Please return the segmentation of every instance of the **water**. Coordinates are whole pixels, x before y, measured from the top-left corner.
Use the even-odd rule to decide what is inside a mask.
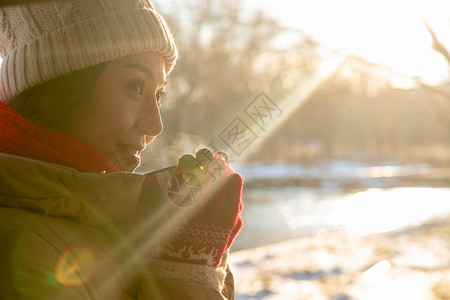
[[[312,234],[318,231],[326,229],[343,229],[353,233],[363,235],[394,230],[408,225],[420,223],[434,217],[450,214],[450,188],[403,187],[395,188],[369,188],[349,193],[339,189],[331,190],[308,187],[294,187],[261,187],[246,189],[244,195],[245,207],[243,213],[244,227],[233,246],[233,250],[255,247]]]

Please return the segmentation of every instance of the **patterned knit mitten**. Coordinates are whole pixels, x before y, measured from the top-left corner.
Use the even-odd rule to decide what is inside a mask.
[[[175,233],[162,245],[160,255],[165,260],[215,267],[219,266],[224,255],[230,247],[242,226],[241,210],[243,206],[242,197],[243,178],[232,170],[228,165],[226,154],[220,152],[214,155],[209,149],[204,148],[198,151],[195,157],[191,155],[185,155],[180,158],[176,172],[177,184],[168,188],[170,193],[172,188],[174,202],[184,208],[184,216],[187,216],[179,225]]]

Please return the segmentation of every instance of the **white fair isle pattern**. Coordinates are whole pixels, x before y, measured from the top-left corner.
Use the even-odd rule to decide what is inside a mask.
[[[174,262],[158,259],[153,259],[149,265],[149,272],[155,277],[159,279],[174,280],[179,280],[187,282],[191,282],[214,288],[217,291],[221,292],[223,288],[226,275],[226,262],[218,268],[211,267],[206,265],[198,265],[186,263]]]
[[[161,253],[169,257],[192,262],[203,262],[210,266],[215,266],[220,263],[220,259],[225,249],[231,229],[222,227],[222,226],[200,223],[187,223],[176,231],[175,241],[171,241],[161,248]]]
[[[151,237],[151,242],[144,252],[150,257],[155,258],[159,258],[163,255],[180,260],[188,260],[198,262],[204,262],[210,266],[214,266],[220,264],[220,253],[224,251],[231,229],[216,225],[197,223],[182,222],[175,220],[171,220],[162,224],[157,234]],[[177,239],[174,244],[173,239]]]

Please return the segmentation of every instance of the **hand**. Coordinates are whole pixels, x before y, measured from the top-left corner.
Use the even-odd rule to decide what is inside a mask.
[[[160,255],[162,259],[197,264],[204,264],[215,267],[219,266],[224,255],[230,247],[242,227],[241,211],[243,206],[242,197],[243,178],[229,167],[226,154],[222,152],[214,154],[208,149],[204,148],[198,151],[195,158],[193,155],[185,155],[180,158],[175,173],[177,184],[169,187],[169,198],[172,191],[172,199],[175,204],[186,210],[183,215],[186,217],[177,230],[162,246]],[[184,190],[179,188],[184,185]]]

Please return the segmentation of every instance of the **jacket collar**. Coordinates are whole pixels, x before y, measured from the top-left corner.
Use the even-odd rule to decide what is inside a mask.
[[[141,191],[144,175],[120,172],[106,174],[102,173],[85,173],[63,166],[0,153],[0,202],[0,206],[17,207],[31,209],[50,216],[68,217],[89,225],[111,225],[119,227],[119,229],[127,231],[133,227],[138,201]]]

